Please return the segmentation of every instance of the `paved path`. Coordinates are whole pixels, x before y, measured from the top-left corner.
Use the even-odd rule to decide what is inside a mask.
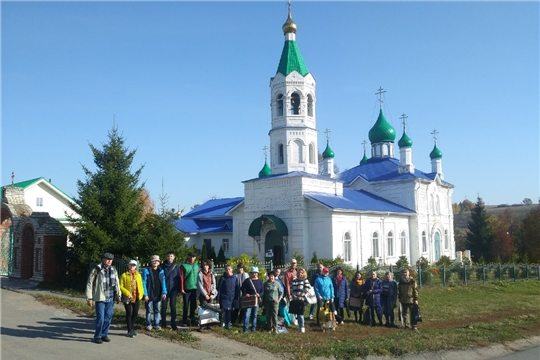
[[[206,334],[193,333],[201,339],[198,348],[151,337],[141,334],[132,339],[125,336],[124,327],[112,327],[110,333],[111,342],[98,345],[91,342],[94,324],[93,318],[75,314],[68,310],[57,309],[39,302],[31,295],[47,292],[38,290],[28,283],[11,281],[0,277],[1,329],[1,359],[24,360],[30,359],[55,360],[64,358],[91,359],[113,357],[125,357],[132,353],[134,359],[181,357],[186,360],[215,359],[251,359],[250,354],[256,353],[257,360],[269,360],[281,358],[260,349],[256,349],[229,339]],[[466,350],[407,355],[399,358],[403,360],[488,360],[540,360],[540,337],[517,341],[507,345],[495,344],[489,347]],[[366,360],[383,360],[396,359],[388,357],[368,356]]]

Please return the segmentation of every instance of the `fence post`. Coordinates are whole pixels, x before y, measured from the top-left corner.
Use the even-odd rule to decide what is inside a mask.
[[[445,265],[442,266],[443,282],[443,287],[446,287],[446,270]]]
[[[272,271],[273,271],[273,260],[270,260],[269,263],[270,267],[269,270]]]
[[[516,274],[517,276],[516,271],[516,267],[514,263],[513,266],[513,272],[514,282],[516,282]]]
[[[484,284],[485,282],[485,264],[482,264],[482,278]]]
[[[526,275],[526,279],[529,280],[529,271],[528,264],[526,264],[525,267]]]
[[[464,272],[463,270],[464,276],[464,285],[467,285],[467,269],[466,271],[467,266],[465,264],[463,267]]]
[[[499,262],[499,280],[502,281],[502,266]]]
[[[422,287],[422,282],[421,267],[422,266],[418,265],[418,275],[419,283],[419,287]]]

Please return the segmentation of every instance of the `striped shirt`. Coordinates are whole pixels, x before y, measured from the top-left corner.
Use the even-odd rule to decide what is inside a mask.
[[[297,297],[303,297],[311,287],[311,286],[308,279],[305,279],[298,278],[294,279],[291,285],[291,294]]]

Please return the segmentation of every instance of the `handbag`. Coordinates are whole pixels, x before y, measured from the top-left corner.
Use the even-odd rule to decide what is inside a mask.
[[[255,295],[253,296],[241,296],[240,299],[240,307],[241,309],[254,307],[258,305],[258,301],[259,297],[257,296],[258,294],[252,281],[251,278],[249,279],[254,291],[255,291]]]
[[[419,306],[414,304],[411,310],[411,315],[415,322],[422,322],[422,317]]]
[[[292,314],[302,315],[304,314],[305,306],[305,302],[302,300],[293,300],[290,302],[289,309],[289,313]]]
[[[362,298],[356,297],[350,297],[349,300],[349,305],[351,310],[353,310],[357,311],[362,310]]]
[[[305,298],[308,304],[315,304],[317,303],[317,299],[314,288],[312,286],[307,292],[305,295]]]
[[[129,298],[130,297],[125,296],[127,295],[122,294],[121,298],[121,302],[126,305],[127,305],[131,302]]]

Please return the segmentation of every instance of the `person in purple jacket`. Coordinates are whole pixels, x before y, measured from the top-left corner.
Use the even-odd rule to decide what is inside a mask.
[[[231,315],[233,307],[233,303],[235,298],[236,284],[236,277],[234,276],[232,267],[230,265],[226,265],[225,271],[218,284],[218,301],[223,312],[222,322],[225,329],[230,329],[231,325]]]
[[[375,326],[375,313],[377,314],[378,326],[382,326],[382,317],[380,297],[382,290],[382,283],[380,279],[378,279],[376,271],[371,271],[371,275],[369,279],[367,279],[363,286],[363,292],[366,298],[366,303],[369,307],[369,309],[371,316],[371,326]]]

